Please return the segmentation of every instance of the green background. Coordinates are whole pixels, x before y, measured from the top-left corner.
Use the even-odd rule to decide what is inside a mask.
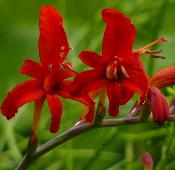
[[[17,72],[25,59],[29,58],[39,60],[37,44],[39,34],[38,30],[39,8],[44,5],[52,5],[60,11],[64,18],[65,29],[68,35],[70,46],[74,48],[70,53],[67,59],[72,62],[75,70],[80,71],[86,68],[83,63],[81,63],[77,57],[80,51],[85,49],[100,52],[104,28],[100,13],[102,9],[111,7],[119,10],[130,17],[137,29],[137,37],[134,45],[134,49],[139,48],[162,36],[168,37],[169,42],[158,45],[153,49],[161,49],[163,56],[167,56],[165,60],[157,59],[152,59],[147,55],[142,56],[145,68],[149,75],[153,75],[156,71],[175,64],[175,0],[110,0],[32,0],[28,1],[20,0],[0,0],[0,101],[1,103],[9,90],[19,83],[29,78]],[[69,141],[45,155],[30,166],[28,170],[107,170],[133,170],[142,169],[140,158],[144,152],[150,152],[154,160],[154,167],[161,170],[175,170],[175,131],[173,123],[167,123],[163,126],[158,126],[155,124],[149,124],[100,129],[84,134]],[[14,169],[25,153],[27,143],[27,139],[31,128],[33,111],[33,102],[21,108],[16,116],[12,120],[8,121],[0,115],[0,170],[9,170]],[[61,124],[61,128],[58,133],[54,135],[49,132],[50,114],[46,102],[42,115],[39,130],[39,142],[43,143],[47,141],[63,131],[73,126],[79,118],[82,108],[81,104],[63,99],[64,110]],[[175,94],[175,90],[172,86],[163,91],[170,102]],[[126,115],[135,99],[133,99],[128,104],[121,108],[120,116]]]

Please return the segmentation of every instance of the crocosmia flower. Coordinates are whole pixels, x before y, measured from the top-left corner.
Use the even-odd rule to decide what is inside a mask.
[[[67,78],[75,75],[76,73],[71,70],[71,63],[63,63],[70,49],[66,34],[63,27],[63,20],[60,14],[52,7],[46,6],[48,7],[42,7],[40,13],[40,34],[38,46],[39,48],[39,53],[41,64],[31,60],[26,60],[23,66],[20,71],[21,73],[32,77],[32,80],[28,80],[18,85],[13,89],[9,92],[2,105],[2,112],[4,116],[8,119],[14,117],[18,110],[18,108],[27,103],[35,100],[35,108],[33,130],[35,131],[37,127],[36,127],[39,120],[40,113],[43,106],[44,101],[47,100],[52,116],[50,128],[50,131],[54,133],[59,129],[62,111],[62,105],[59,96],[61,96],[75,100],[77,100],[89,106],[93,106],[93,102],[91,101],[89,97],[79,98],[75,98],[71,96],[67,93],[70,82],[70,80],[64,80]],[[91,108],[89,112],[93,112],[93,107],[89,107]]]
[[[112,116],[116,116],[119,111],[119,106],[127,103],[131,98],[135,92],[142,94],[146,92],[147,86],[148,81],[146,76],[141,62],[139,58],[139,52],[133,52],[132,49],[135,37],[136,31],[134,26],[128,17],[118,11],[114,9],[104,9],[102,12],[102,18],[106,25],[103,39],[102,48],[102,54],[100,55],[94,52],[88,51],[82,51],[79,56],[82,61],[93,69],[85,71],[77,75],[72,85],[71,93],[78,96],[83,95],[101,88],[106,88],[109,101],[109,114]]]
[[[161,91],[159,90],[167,86],[174,85],[175,83],[175,67],[173,66],[174,67],[169,67],[160,71],[150,78],[148,86],[148,89],[146,98],[150,103],[151,110],[153,115],[153,120],[160,125],[164,124],[164,122],[168,119],[170,115],[168,103],[165,97]]]

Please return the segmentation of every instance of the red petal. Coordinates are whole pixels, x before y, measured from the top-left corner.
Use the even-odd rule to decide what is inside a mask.
[[[149,87],[148,94],[148,100],[149,100],[151,104],[151,108],[153,115],[153,117],[154,121],[160,125],[164,124],[164,123],[169,117],[170,116],[168,104],[166,99],[159,89],[155,87],[151,87],[150,89]]]
[[[94,68],[98,67],[99,65],[103,64],[102,57],[96,53],[94,52],[86,51],[82,51],[79,56],[79,57],[81,60],[82,61],[89,66],[93,67]]]
[[[69,93],[69,89],[71,86],[71,81],[64,81],[65,86],[61,88],[63,89],[61,90],[59,90],[59,95],[65,98],[71,99],[75,101],[77,101],[87,106],[89,110],[86,116],[86,120],[89,122],[92,122],[94,117],[94,106],[95,104],[91,98],[87,95],[82,96],[80,97],[76,97],[72,95]]]
[[[94,108],[95,104],[92,99],[88,96],[84,96],[84,98],[83,96],[80,102],[83,103],[88,107],[89,111],[86,116],[86,120],[91,123],[92,121],[93,123],[94,117]]]
[[[143,94],[139,87],[137,86],[138,85],[133,82],[128,80],[126,80],[123,84],[123,86],[127,89],[131,90],[131,91],[139,93],[141,96]]]
[[[126,84],[124,83],[128,88],[129,89],[135,92],[137,92],[142,95],[147,92],[146,91],[148,86],[148,78],[145,72],[143,67],[142,62],[141,62],[138,54],[136,54],[129,56],[128,59],[123,61],[124,66],[129,76],[130,77],[126,80]]]
[[[171,67],[169,67],[162,70],[157,73],[150,79],[149,84],[150,86],[154,86],[158,88],[162,88],[167,86],[174,85],[175,83],[175,67],[173,66]]]
[[[96,90],[100,88],[105,85],[105,80],[103,80],[103,75],[102,71],[95,69],[91,70],[88,70],[81,73],[76,76],[74,81],[73,82],[71,86],[71,93],[78,96],[80,95],[87,94],[92,91]]]
[[[36,61],[29,60],[25,60],[23,65],[20,71],[21,73],[32,77],[38,79],[42,79],[43,75],[43,71],[41,65],[35,62]]]
[[[63,27],[63,20],[61,15],[57,12],[55,8],[47,6],[48,7],[42,7],[40,11],[40,28],[39,47],[39,53],[42,64],[47,67],[50,64],[55,64],[60,63],[64,61],[70,49],[67,38],[66,34]]]
[[[121,94],[120,87],[118,84],[110,83],[107,85],[107,93],[109,100],[109,114],[112,116],[117,116],[119,112],[119,106]]]
[[[141,95],[144,95],[146,93],[148,85],[148,80],[144,73],[143,74],[140,72],[141,73],[137,72],[133,72],[134,75],[131,76],[130,80],[135,87],[137,88],[134,89],[133,87],[133,91],[137,92]]]
[[[127,103],[132,97],[134,93],[134,92],[125,87],[125,86],[122,85],[120,86],[121,92],[120,104],[123,105]]]
[[[47,97],[48,105],[52,114],[50,129],[51,134],[52,133],[56,133],[58,130],[60,126],[61,117],[62,113],[62,105],[60,99],[59,100],[58,96],[52,95],[47,95]]]
[[[132,24],[129,18],[118,11],[114,9],[106,9],[102,11],[102,17],[104,21],[106,24],[106,29],[104,34],[102,50],[103,56],[106,60],[113,60],[114,56],[116,56],[120,58],[124,58],[130,55],[131,53],[132,48],[134,39],[135,37],[135,28]]]
[[[36,80],[29,80],[20,84],[10,91],[4,101],[2,105],[2,112],[4,116],[6,116],[7,119],[11,119],[11,118],[16,115],[14,114],[18,112],[18,108],[27,103],[41,98],[44,94],[44,93],[40,86]]]
[[[132,71],[132,70],[140,72],[138,71],[140,71],[144,72],[144,68],[142,62],[140,58],[140,56],[137,52],[136,54],[131,54],[127,57],[129,58],[123,58],[122,63],[126,68]]]

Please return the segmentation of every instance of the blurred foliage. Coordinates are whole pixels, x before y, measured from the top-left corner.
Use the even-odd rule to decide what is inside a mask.
[[[9,90],[17,84],[28,77],[18,74],[18,70],[21,66],[25,58],[32,58],[39,61],[37,45],[38,37],[38,17],[40,6],[51,4],[63,14],[65,26],[71,46],[73,49],[67,59],[72,62],[76,70],[80,71],[86,68],[78,59],[78,55],[81,50],[86,49],[101,52],[101,44],[104,28],[100,13],[102,9],[111,7],[120,10],[131,18],[137,29],[137,36],[135,44],[135,48],[139,48],[160,37],[165,36],[169,39],[168,43],[161,44],[155,48],[162,49],[163,55],[167,57],[165,60],[156,59],[152,59],[147,55],[142,57],[145,67],[149,73],[151,75],[162,68],[175,64],[175,29],[174,25],[175,17],[175,0],[159,0],[155,1],[149,0],[87,0],[44,0],[40,1],[32,0],[29,1],[19,0],[14,1],[10,0],[0,0],[0,83],[0,100],[1,102]],[[141,169],[140,156],[145,152],[150,152],[154,160],[154,167],[158,170],[175,170],[175,132],[173,123],[168,123],[162,127],[155,125],[144,125],[127,126],[94,130],[94,131],[82,135],[64,144],[45,155],[30,166],[29,170],[99,170],[137,170]],[[26,151],[27,139],[31,128],[33,104],[28,104],[20,109],[18,114],[11,121],[7,121],[4,117],[0,116],[0,170],[9,170],[14,169]],[[64,105],[64,112],[59,133],[73,126],[79,118],[82,107],[78,102],[68,101],[63,99]],[[48,129],[50,121],[50,114],[46,105],[42,114],[39,131],[40,143],[44,143],[56,135],[50,134]],[[175,94],[175,87],[169,87],[165,92],[170,102]],[[120,116],[125,115],[134,101],[133,100],[128,104],[121,108],[121,112]]]

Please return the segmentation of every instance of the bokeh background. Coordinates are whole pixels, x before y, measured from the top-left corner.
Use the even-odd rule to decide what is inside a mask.
[[[101,52],[101,44],[104,28],[104,24],[101,18],[101,9],[110,7],[118,9],[130,17],[137,29],[137,37],[134,46],[135,49],[141,47],[162,36],[168,37],[169,42],[158,45],[153,49],[160,49],[163,51],[162,55],[167,56],[165,60],[151,58],[147,55],[142,56],[145,68],[149,75],[153,75],[156,71],[175,64],[175,0],[98,0],[32,0],[28,1],[20,0],[0,0],[0,103],[9,90],[16,85],[24,80],[28,79],[26,76],[19,74],[18,70],[22,65],[24,59],[31,58],[39,61],[37,43],[39,34],[38,29],[39,10],[42,5],[52,5],[58,9],[62,14],[64,18],[65,27],[69,40],[70,44],[73,49],[70,53],[67,59],[73,63],[74,69],[80,71],[85,69],[84,64],[79,61],[77,56],[81,50],[86,49]],[[142,169],[140,161],[140,156],[145,152],[150,152],[154,160],[154,168],[162,170],[175,170],[175,132],[174,123],[167,123],[163,126],[158,126],[155,124],[149,124],[98,129],[75,138],[69,141],[45,155],[30,166],[29,170],[113,170],[136,170]],[[21,108],[16,116],[10,122],[0,115],[0,170],[9,170],[14,169],[25,153],[28,137],[31,127],[33,111],[33,102]],[[50,113],[46,103],[43,111],[39,128],[39,142],[42,144],[65,130],[73,126],[78,120],[81,113],[82,106],[81,104],[63,99],[64,105],[64,111],[60,131],[54,135],[49,133]],[[163,90],[170,102],[175,96],[175,87],[169,87]],[[121,108],[120,116],[126,115],[135,99],[134,97],[128,104]]]

